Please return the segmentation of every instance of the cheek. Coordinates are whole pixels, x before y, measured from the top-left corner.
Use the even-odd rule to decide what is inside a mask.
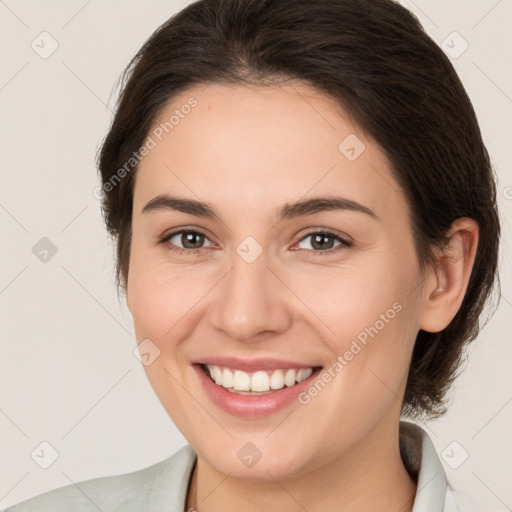
[[[153,260],[144,255],[143,251],[134,250],[131,257],[127,296],[134,323],[137,342],[148,339],[158,347],[159,355],[152,363],[144,366],[144,370],[155,393],[179,429],[191,435],[192,431],[189,418],[194,417],[196,425],[200,427],[208,421],[195,409],[195,403],[183,389],[183,385],[190,377],[190,369],[181,348],[182,342],[187,340],[198,321],[197,317],[199,309],[194,307],[205,293],[205,280],[191,277],[194,271],[179,271],[166,268],[162,262]]]
[[[130,260],[130,269],[128,279],[127,300],[134,322],[138,341],[142,336],[161,341],[175,335],[175,326],[181,324],[184,318],[186,323],[189,316],[207,288],[209,277],[199,270],[199,266],[179,267],[175,266],[171,267],[165,258],[150,256],[151,251],[140,248],[134,242]]]
[[[315,324],[326,326],[324,339],[331,349],[333,361],[340,355],[343,370],[333,368],[333,373],[341,376],[336,385],[341,386],[340,395],[344,396],[347,389],[358,400],[374,399],[382,394],[397,393],[407,375],[410,357],[417,331],[418,317],[418,302],[413,285],[418,279],[416,261],[412,252],[409,256],[389,253],[369,254],[367,258],[358,260],[358,264],[332,270],[320,277],[318,272],[310,277],[304,275],[297,292],[311,308],[318,319]]]
[[[323,324],[329,332],[329,338],[338,340],[339,348],[342,350],[347,341],[353,339],[376,323],[379,330],[383,330],[382,322],[395,323],[396,309],[400,309],[395,303],[403,304],[410,290],[410,282],[414,280],[414,263],[402,259],[398,264],[394,262],[394,255],[376,251],[354,259],[349,263],[330,268],[307,268],[303,271],[285,270],[288,274],[287,281],[294,283],[294,292],[311,311],[317,319],[317,324]]]

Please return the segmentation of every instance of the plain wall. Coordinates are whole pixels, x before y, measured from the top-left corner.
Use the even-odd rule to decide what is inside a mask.
[[[100,205],[93,192],[99,183],[95,167],[95,154],[108,127],[115,99],[114,85],[129,60],[158,25],[188,2],[158,0],[38,2],[6,0],[0,3],[0,31],[2,35],[0,81],[1,152],[0,157],[0,314],[1,336],[0,385],[0,506],[5,507],[47,490],[94,477],[129,472],[166,458],[186,442],[152,392],[141,365],[132,352],[136,345],[130,314],[116,294],[113,269],[113,249],[102,224]],[[499,176],[498,192],[503,224],[501,279],[503,298],[499,307],[470,350],[468,364],[452,391],[450,410],[442,420],[426,424],[453,487],[469,493],[485,512],[511,510],[512,412],[511,360],[512,296],[511,277],[512,159],[510,150],[512,129],[512,1],[412,0],[402,3],[415,12],[433,39],[458,54],[467,40],[468,49],[452,60],[477,110],[483,135]],[[42,469],[30,455],[45,440],[58,451],[58,459],[47,469]],[[50,50],[54,39],[58,49],[46,59],[39,55]],[[35,256],[45,250],[49,251],[46,263]]]

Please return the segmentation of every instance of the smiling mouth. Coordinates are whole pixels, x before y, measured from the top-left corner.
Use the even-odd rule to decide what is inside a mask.
[[[315,367],[295,369],[291,368],[270,370],[260,370],[253,372],[247,372],[240,370],[214,365],[201,364],[201,367],[205,374],[217,385],[232,393],[244,395],[257,395],[270,394],[285,388],[291,387],[305,380],[322,368],[320,367]]]

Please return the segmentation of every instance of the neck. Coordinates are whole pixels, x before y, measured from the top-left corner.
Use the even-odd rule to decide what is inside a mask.
[[[346,453],[311,471],[283,480],[250,481],[233,478],[219,473],[204,460],[198,457],[191,479],[186,502],[186,510],[192,509],[198,512],[211,512],[215,511],[232,512],[242,510],[246,512],[257,512],[261,510],[285,512],[295,512],[301,509],[311,512],[327,512],[331,511],[358,512],[365,510],[411,512],[416,492],[416,483],[411,478],[403,464],[399,451],[398,424],[389,429],[375,429],[371,431]]]

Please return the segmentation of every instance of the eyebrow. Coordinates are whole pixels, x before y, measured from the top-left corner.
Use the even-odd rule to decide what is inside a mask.
[[[346,198],[330,196],[314,197],[309,199],[292,202],[287,203],[277,211],[277,217],[278,221],[291,219],[303,216],[312,215],[326,211],[341,210],[356,211],[367,215],[376,220],[380,219],[374,211],[358,202]],[[199,217],[216,220],[221,220],[221,218],[209,204],[204,202],[161,194],[150,200],[142,209],[142,213],[147,213],[155,211],[168,210],[178,211]]]

